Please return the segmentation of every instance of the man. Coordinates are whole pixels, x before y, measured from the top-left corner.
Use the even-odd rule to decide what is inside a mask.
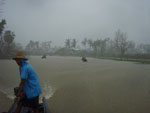
[[[38,78],[35,72],[31,66],[32,65],[30,65],[25,61],[29,60],[24,56],[22,51],[18,51],[15,58],[12,59],[15,60],[19,67],[21,81],[19,85],[19,88],[17,96],[15,99],[15,102],[19,101],[18,104],[17,108],[15,113],[20,113],[22,106],[25,105],[28,107],[32,108],[33,112],[35,113],[39,113],[39,96],[42,92],[40,86]],[[22,99],[20,99],[20,97],[25,97]]]

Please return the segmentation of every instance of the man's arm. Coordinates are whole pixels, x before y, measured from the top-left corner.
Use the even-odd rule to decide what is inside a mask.
[[[14,102],[17,102],[20,97],[23,96],[24,92],[23,91],[24,89],[25,79],[21,79],[21,83],[20,81],[18,92],[16,98],[15,97]]]
[[[24,86],[25,82],[25,79],[21,79],[21,81],[19,85],[19,89],[18,92],[17,97],[19,97],[23,95]]]

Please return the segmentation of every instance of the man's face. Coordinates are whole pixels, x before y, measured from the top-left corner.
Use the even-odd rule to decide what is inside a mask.
[[[16,63],[20,66],[22,65],[21,60],[22,59],[16,59]]]

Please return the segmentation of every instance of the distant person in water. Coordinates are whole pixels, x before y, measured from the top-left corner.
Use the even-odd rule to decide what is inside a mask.
[[[21,81],[20,81],[18,93],[14,101],[16,102],[19,101],[18,104],[17,108],[15,113],[20,113],[22,106],[24,105],[30,108],[32,108],[33,112],[35,113],[39,113],[39,96],[42,92],[40,86],[38,78],[34,70],[31,66],[31,65],[27,63],[27,61],[28,59],[24,56],[22,51],[18,51],[15,58],[12,59],[15,60],[19,67],[20,75],[20,77]],[[19,98],[24,97],[21,99]]]
[[[82,59],[80,59],[84,62],[87,62],[87,58],[86,57],[82,57]]]
[[[42,59],[46,59],[46,55],[45,53],[42,57]]]

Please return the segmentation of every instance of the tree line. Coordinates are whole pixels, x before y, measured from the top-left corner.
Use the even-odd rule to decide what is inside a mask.
[[[16,51],[21,50],[26,51],[24,52],[28,55],[41,55],[45,54],[50,55],[60,55],[67,56],[65,55],[80,56],[86,56],[98,58],[127,58],[146,59],[150,59],[150,44],[135,44],[135,42],[130,40],[128,40],[127,33],[125,33],[120,30],[116,31],[115,34],[114,38],[109,38],[109,37],[101,39],[101,38],[94,40],[91,38],[85,38],[80,42],[78,42],[75,38],[71,39],[69,39],[69,38],[64,41],[64,45],[60,47],[54,46],[52,48],[52,41],[48,41],[42,42],[30,40],[27,45],[23,48],[21,44],[17,43],[14,41],[15,37],[15,33],[10,30],[5,30],[6,21],[3,18],[0,23],[0,58],[10,58],[15,55]]]
[[[88,56],[98,58],[128,58],[145,59],[150,59],[150,44],[135,44],[135,42],[130,40],[128,40],[127,36],[128,35],[120,30],[119,30],[115,32],[115,37],[113,38],[114,39],[106,37],[108,38],[98,39],[94,40],[89,38],[85,38],[82,40],[80,45],[83,47],[79,47],[77,44],[77,40],[75,39],[66,39],[65,42],[65,46],[61,48],[59,48],[56,52],[56,54],[61,55],[73,55],[84,56]]]

